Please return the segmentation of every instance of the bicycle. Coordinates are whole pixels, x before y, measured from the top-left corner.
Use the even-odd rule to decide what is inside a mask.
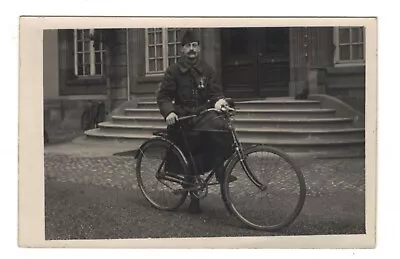
[[[90,101],[89,99],[89,105],[84,111],[81,116],[81,129],[86,131],[90,129],[97,128],[99,123],[104,121],[106,113],[105,104],[103,101]]]
[[[280,149],[261,144],[245,148],[239,141],[233,122],[235,108],[227,107],[221,111],[211,108],[204,111],[197,115],[191,115],[179,118],[176,123],[181,132],[185,144],[184,148],[188,148],[184,122],[190,119],[208,112],[216,112],[226,120],[228,125],[228,131],[232,135],[234,152],[224,163],[224,178],[220,183],[211,181],[214,174],[214,170],[207,172],[199,172],[192,153],[185,156],[183,148],[178,146],[170,140],[167,131],[153,132],[154,137],[145,141],[140,147],[135,157],[137,161],[136,166],[136,174],[139,188],[147,201],[154,207],[161,210],[172,211],[178,209],[184,202],[189,192],[201,200],[208,195],[209,186],[220,184],[220,190],[223,202],[227,210],[246,226],[254,230],[276,231],[292,223],[299,215],[304,205],[306,193],[305,179],[300,169],[288,154]],[[179,164],[180,172],[174,172],[168,163],[173,157]],[[166,198],[157,199],[158,194],[167,194],[168,198],[175,199],[168,203]],[[271,210],[272,202],[277,203],[279,211],[275,213]],[[155,180],[155,188],[160,184],[161,188],[152,190],[148,184]],[[230,183],[228,179],[232,173],[239,179]],[[269,201],[271,191],[277,191],[274,201]],[[283,202],[283,198],[293,198],[292,203]],[[265,205],[259,201],[263,198],[269,198]],[[283,209],[289,205],[291,206],[286,214]],[[272,180],[273,173],[278,176],[276,180]],[[268,159],[265,167],[260,164]],[[268,182],[264,182],[266,177],[272,178]],[[250,190],[248,198],[243,195]],[[271,206],[264,212],[267,205]],[[278,164],[278,168],[271,167]],[[271,211],[272,215],[266,215]]]

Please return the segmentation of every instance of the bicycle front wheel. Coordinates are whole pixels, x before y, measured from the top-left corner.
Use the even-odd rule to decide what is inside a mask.
[[[241,162],[238,156],[234,157],[226,170],[225,178],[221,185],[221,193],[226,206],[230,212],[234,214],[240,221],[250,228],[259,230],[272,231],[278,230],[293,222],[297,217],[301,211],[305,201],[306,189],[304,177],[300,169],[290,157],[284,152],[275,148],[262,145],[250,148],[244,151],[244,160]],[[228,178],[232,174],[239,179],[229,183]]]
[[[177,209],[185,200],[189,192],[185,190],[180,182],[183,180],[184,176],[187,172],[187,168],[182,154],[178,148],[170,141],[160,138],[155,138],[144,143],[138,152],[136,168],[136,174],[139,188],[144,196],[150,204],[159,209],[168,211]]]

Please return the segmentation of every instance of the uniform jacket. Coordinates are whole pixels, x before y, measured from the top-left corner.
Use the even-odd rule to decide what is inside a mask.
[[[216,101],[223,97],[223,93],[222,86],[216,82],[215,73],[213,69],[206,63],[200,60],[193,66],[189,66],[182,59],[168,67],[165,73],[159,89],[157,93],[157,101],[161,114],[165,119],[169,113],[174,112],[179,116],[183,116],[196,113],[213,106]]]

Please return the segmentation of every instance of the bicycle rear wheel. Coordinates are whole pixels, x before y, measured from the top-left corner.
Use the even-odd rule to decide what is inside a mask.
[[[142,145],[137,156],[136,173],[139,188],[144,196],[151,205],[160,210],[174,210],[183,204],[188,194],[188,191],[184,190],[181,182],[187,172],[187,165],[181,152],[172,142],[162,138],[156,138],[147,141]]]
[[[237,154],[233,159],[227,168],[224,180],[221,185],[221,194],[227,208],[238,219],[247,226],[253,229],[271,231],[278,230],[293,222],[297,217],[301,211],[305,201],[306,189],[304,177],[300,169],[286,153],[278,149],[262,145],[250,148],[244,151],[244,160],[241,162]],[[227,178],[232,174],[237,177],[237,181],[229,183]]]

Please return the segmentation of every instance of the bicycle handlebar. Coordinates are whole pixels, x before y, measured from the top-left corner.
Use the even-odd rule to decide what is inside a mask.
[[[203,111],[198,114],[191,115],[179,117],[177,121],[181,121],[196,117],[201,115],[207,112],[214,111],[221,113],[225,113],[235,111],[235,109],[231,107],[227,106],[225,106],[221,108],[221,110],[214,108],[210,108]]]

